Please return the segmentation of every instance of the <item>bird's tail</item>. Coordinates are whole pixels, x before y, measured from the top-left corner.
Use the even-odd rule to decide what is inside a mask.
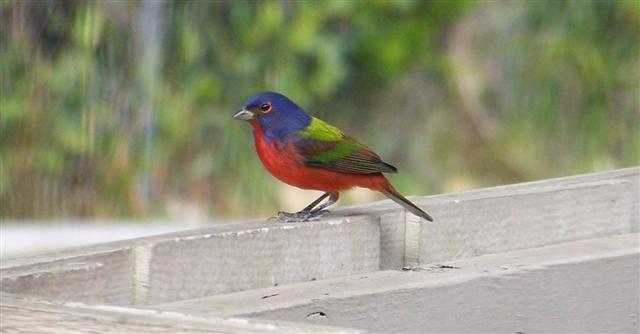
[[[388,186],[384,190],[380,191],[386,196],[412,213],[429,221],[433,223],[433,219],[428,213],[421,209],[402,195],[398,192],[388,182]]]

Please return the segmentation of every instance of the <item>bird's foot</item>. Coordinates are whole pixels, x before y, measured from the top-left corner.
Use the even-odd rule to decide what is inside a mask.
[[[326,210],[315,210],[307,211],[303,210],[298,212],[292,213],[287,212],[279,211],[277,215],[277,220],[285,222],[298,222],[313,221],[318,220],[330,211]]]

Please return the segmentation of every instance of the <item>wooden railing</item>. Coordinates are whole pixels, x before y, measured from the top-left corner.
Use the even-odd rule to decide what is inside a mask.
[[[550,331],[559,332],[601,331],[621,332],[638,330],[639,274],[638,266],[639,194],[640,167],[624,169],[436,196],[413,197],[413,201],[429,210],[435,218],[434,224],[421,220],[389,201],[339,209],[319,222],[281,223],[270,221],[249,221],[144,238],[115,242],[2,262],[1,275],[2,330],[37,328],[55,333],[72,328],[82,331],[119,328],[119,332],[161,331],[254,333],[368,332]]]

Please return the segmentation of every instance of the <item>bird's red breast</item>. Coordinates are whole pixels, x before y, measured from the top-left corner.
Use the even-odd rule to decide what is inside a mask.
[[[266,142],[261,126],[256,122],[251,123],[254,133],[256,150],[261,161],[267,170],[274,176],[283,182],[296,187],[304,189],[310,189],[328,192],[343,191],[357,186],[378,191],[382,191],[388,188],[389,184],[387,180],[381,173],[371,174],[350,174],[337,172],[324,169],[309,167],[304,165],[303,158],[292,143],[285,141],[276,141]]]

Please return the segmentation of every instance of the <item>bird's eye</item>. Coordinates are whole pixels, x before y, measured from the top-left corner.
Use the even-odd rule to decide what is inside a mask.
[[[264,103],[259,106],[261,112],[266,114],[267,113],[271,112],[272,108],[272,106],[270,102],[266,102],[268,103]]]

